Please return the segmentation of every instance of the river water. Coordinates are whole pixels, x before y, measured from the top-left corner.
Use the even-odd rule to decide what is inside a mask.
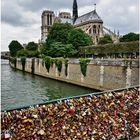
[[[43,103],[43,102],[61,98],[65,97],[69,97],[79,95],[87,94],[93,92],[95,92],[95,90],[90,89],[78,86],[73,85],[58,81],[45,78],[39,76],[33,75],[26,73],[21,72],[23,71],[16,70],[16,71],[9,66],[8,61],[9,60],[1,60],[1,109],[4,110],[12,109],[21,107],[28,106],[35,104]]]

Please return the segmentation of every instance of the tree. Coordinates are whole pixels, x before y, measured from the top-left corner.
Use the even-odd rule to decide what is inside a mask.
[[[77,54],[78,51],[74,48],[72,44],[67,44],[63,47],[65,47],[65,52],[64,56],[65,58],[73,56],[76,54]]]
[[[32,51],[37,51],[38,49],[38,44],[33,42],[29,42],[26,47],[27,50]]]
[[[23,49],[22,45],[18,42],[18,41],[15,40],[11,41],[11,42],[8,47],[9,47],[10,55],[14,57],[15,57],[18,51]]]
[[[47,55],[47,48],[48,48],[46,43],[42,43],[40,46],[40,54],[43,55]]]
[[[68,42],[68,35],[71,29],[73,29],[73,26],[67,23],[63,24],[64,23],[56,23],[54,24],[53,25],[53,26],[50,31],[48,35],[47,41],[47,45],[50,46],[51,43],[56,42],[60,42],[64,44],[67,44]]]
[[[25,56],[27,57],[28,55],[28,51],[24,49],[18,51],[16,56],[18,57]]]
[[[139,40],[139,34],[136,34],[131,32],[127,34],[120,38],[120,42],[124,42],[135,41]]]
[[[39,56],[38,45],[37,43],[33,42],[29,42],[26,47],[25,49],[27,52],[27,57],[38,57]]]
[[[102,45],[104,44],[113,43],[113,42],[110,36],[109,35],[105,35],[105,36],[100,38],[99,41],[98,45],[99,44],[103,44]]]
[[[90,45],[92,44],[92,40],[90,36],[80,29],[73,29],[69,32],[68,37],[68,42],[72,44],[75,48],[76,49],[77,49],[81,46],[85,46]]]
[[[48,37],[46,41],[46,44],[43,44],[41,47],[41,52],[46,55],[53,57],[70,57],[76,54],[79,46],[86,46],[92,44],[92,40],[90,36],[89,36],[84,32],[80,29],[76,29],[71,25],[67,23],[63,24],[64,23],[55,23],[51,29],[48,35]]]
[[[28,55],[26,56],[31,57],[39,57],[39,53],[38,50],[34,50],[36,51],[28,51]]]
[[[73,56],[76,52],[72,44],[63,44],[60,42],[55,42],[51,44],[50,47],[47,47],[46,52],[47,55],[53,57],[69,57]]]

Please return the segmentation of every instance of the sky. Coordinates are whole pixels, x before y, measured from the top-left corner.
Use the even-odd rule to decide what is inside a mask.
[[[52,10],[54,11],[56,15],[60,12],[64,11],[69,12],[72,14],[72,8],[73,0],[1,0],[1,51],[8,51],[8,47],[9,43],[13,40],[18,40],[21,44],[26,43],[26,44],[31,41],[38,42],[38,41],[41,37],[41,15],[44,9],[45,10]],[[115,30],[117,33],[118,29],[121,35],[123,35],[132,32],[139,33],[139,18],[138,20],[139,14],[139,0],[77,0],[78,6],[78,12],[79,16],[86,13],[91,11],[94,10],[94,3],[96,3],[96,10],[98,14],[104,22],[104,26],[108,28],[113,31]]]

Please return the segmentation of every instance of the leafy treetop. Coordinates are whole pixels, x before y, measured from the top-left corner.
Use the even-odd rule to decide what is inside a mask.
[[[46,47],[45,55],[53,57],[62,57],[60,56],[65,57],[69,57],[75,54],[76,52],[76,51],[73,46],[72,44],[65,44],[67,45],[60,43],[62,42],[54,42],[48,47]]]
[[[9,49],[11,56],[15,57],[18,51],[24,48],[23,47],[17,40],[16,40],[15,40],[11,41],[11,42],[8,47],[9,47]]]
[[[69,44],[70,42],[77,50],[80,46],[84,46],[91,45],[92,44],[92,40],[90,36],[80,29],[73,29],[69,32],[68,39]]]
[[[25,48],[25,49],[20,50],[18,51],[16,56],[19,57],[23,56],[30,57],[39,57],[38,44],[33,42],[29,42]]]
[[[124,42],[137,41],[139,40],[139,34],[136,34],[131,32],[125,35],[120,38],[120,42]]]
[[[105,36],[100,38],[98,44],[102,44],[103,45],[104,44],[113,43],[113,42],[110,36],[109,35],[105,35]]]
[[[84,32],[80,29],[76,29],[71,25],[67,23],[63,24],[64,23],[55,23],[51,29],[48,35],[48,37],[46,41],[46,44],[42,44],[41,49],[41,53],[45,55],[47,55],[53,57],[70,57],[76,54],[79,47],[81,46],[85,46],[90,45],[92,44],[92,40],[90,36],[89,36]]]
[[[51,43],[56,42],[60,42],[64,44],[67,44],[68,42],[68,37],[69,31],[73,29],[73,26],[67,23],[66,24],[60,23],[54,23],[53,26],[50,31],[48,35],[47,42],[48,47]]]
[[[31,51],[35,51],[39,48],[38,47],[37,43],[33,42],[29,42],[26,47],[27,50]]]

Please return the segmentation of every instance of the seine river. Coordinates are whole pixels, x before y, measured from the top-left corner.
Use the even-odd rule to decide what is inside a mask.
[[[37,76],[26,73],[24,73],[21,71],[16,70],[16,71],[11,68],[8,63],[8,60],[1,60],[1,108],[2,110],[13,109],[20,107],[28,106],[30,105],[42,103],[46,101],[48,101],[65,97],[68,97],[78,95],[87,94],[95,91],[90,89],[84,88],[82,87],[69,84],[53,80]]]

